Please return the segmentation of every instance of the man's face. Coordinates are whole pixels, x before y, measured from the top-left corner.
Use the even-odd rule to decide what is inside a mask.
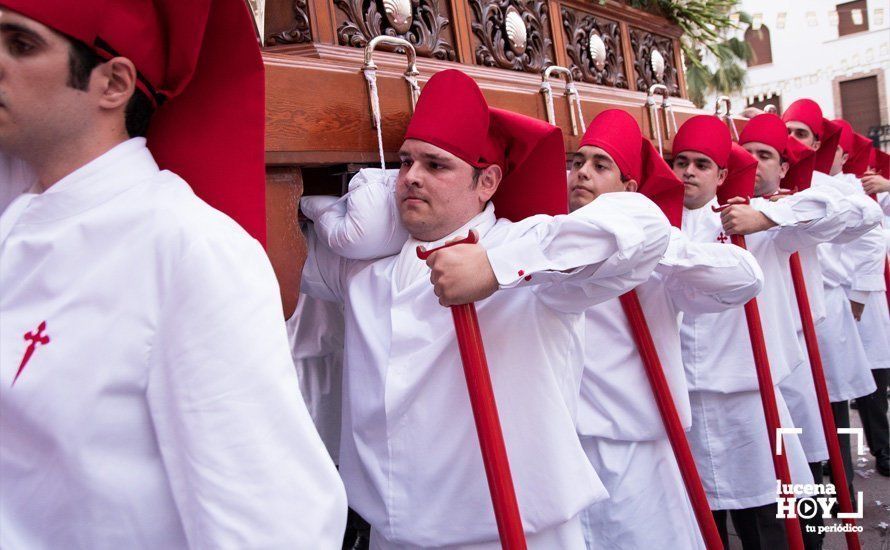
[[[471,165],[443,149],[417,139],[406,139],[399,152],[401,166],[396,185],[396,197],[401,220],[412,236],[423,241],[438,240],[459,228],[484,209],[486,203],[494,193],[500,178],[500,173],[496,166],[483,170],[498,172],[492,189],[490,176],[485,174],[474,183],[474,171]]]
[[[589,145],[581,147],[573,157],[571,168],[568,178],[569,204],[570,211],[574,211],[588,204],[604,193],[617,192],[628,190],[629,184],[635,188],[633,180],[622,182],[622,175],[617,165],[609,154],[601,148]]]
[[[789,134],[790,135],[811,149],[818,150],[820,143],[808,125],[798,121],[790,120],[785,123]]]
[[[717,187],[725,180],[727,171],[721,168],[709,157],[701,153],[693,151],[682,151],[677,154],[673,161],[673,171],[684,184],[684,206],[689,209],[701,208],[716,196]]]
[[[68,140],[73,132],[81,132],[88,127],[91,103],[88,93],[69,86],[69,43],[67,39],[42,24],[13,12],[0,8],[0,148],[28,158],[39,158],[42,152]]]
[[[839,145],[835,152],[832,166],[830,170],[829,175],[833,176],[842,173],[844,164],[848,161],[849,155],[843,151],[843,150]]]
[[[788,162],[783,162],[779,153],[774,147],[760,142],[750,142],[743,145],[744,149],[750,153],[758,160],[758,164],[755,182],[755,196],[761,196],[770,195],[776,192],[779,188],[781,180],[787,172],[789,167]]]

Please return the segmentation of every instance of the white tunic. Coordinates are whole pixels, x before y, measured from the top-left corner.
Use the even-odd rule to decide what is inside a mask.
[[[744,310],[740,307],[719,313],[685,314],[681,326],[683,359],[690,388],[693,423],[689,438],[706,493],[713,509],[738,509],[774,503],[776,480],[765,423]],[[840,224],[833,201],[827,194],[811,190],[773,203],[759,198],[751,203],[779,225],[770,230],[746,236],[747,246],[763,269],[765,286],[757,299],[774,383],[778,384],[803,362],[803,354],[798,343],[796,322],[791,310],[787,278],[788,260],[793,251],[837,235]],[[722,231],[720,216],[710,208],[717,203],[716,198],[702,208],[684,211],[682,228],[692,241],[730,243]],[[793,482],[811,482],[812,478],[799,439],[792,435],[784,439]],[[776,387],[776,399],[783,427],[793,426],[781,393]]]
[[[829,239],[839,232],[841,220],[835,214],[834,201],[826,194],[811,189],[776,202],[756,198],[750,203],[779,225],[769,230],[746,236],[747,247],[761,265],[766,283],[758,301],[774,384],[779,383],[803,362],[803,353],[799,345],[797,332],[800,322],[796,311],[792,312],[788,272],[790,254],[799,249]],[[684,316],[681,331],[683,347],[683,358],[690,389],[728,393],[758,389],[745,315],[742,307],[718,313],[688,314]],[[697,210],[684,209],[682,229],[693,241],[709,243],[723,241],[729,246],[729,237],[723,234],[720,216],[710,208],[717,203],[716,198]]]
[[[300,384],[300,389],[317,430],[334,461],[338,463],[342,401],[341,397],[344,330],[342,305],[301,294],[295,311],[287,323],[292,354]]]
[[[748,252],[738,247],[709,243],[691,242],[679,229],[673,228],[670,246],[652,276],[636,290],[682,423],[686,429],[691,423],[687,385],[683,367],[680,338],[680,317],[685,312],[690,314],[713,313],[740,306],[757,295],[763,284],[763,274],[754,257]],[[578,432],[583,437],[601,437],[615,440],[638,441],[661,439],[667,436],[627,318],[617,298],[591,307],[585,314],[585,356],[578,421]]]
[[[794,285],[789,268],[784,273],[789,291],[790,308],[797,325],[797,333],[801,349],[804,353],[802,363],[791,372],[779,385],[795,426],[801,429],[800,439],[809,463],[818,462],[829,458],[810,364],[797,299],[794,293]],[[863,216],[862,205],[857,203],[857,199],[846,196],[835,186],[830,184],[835,179],[816,172],[814,187],[801,193],[821,193],[832,200],[833,215],[838,221],[835,235],[824,233],[824,237],[834,243],[847,243],[861,236],[873,227],[876,217],[869,215]],[[822,283],[822,274],[818,259],[818,243],[797,250],[814,322],[818,326],[825,318],[825,295]]]
[[[813,185],[831,187],[842,193],[848,201],[856,206],[864,223],[870,230],[849,242],[827,243],[818,246],[818,256],[822,271],[827,313],[825,321],[816,327],[831,402],[844,401],[874,392],[875,386],[870,371],[871,366],[860,336],[857,323],[852,315],[849,299],[854,299],[863,303],[867,302],[871,293],[880,293],[879,289],[883,287],[883,268],[877,258],[884,239],[876,225],[880,222],[882,212],[879,206],[871,199],[865,195],[861,187],[848,178],[829,176],[816,172],[813,178]]]
[[[140,137],[121,144],[61,180],[21,209],[0,250],[0,466],[0,547],[11,549],[70,548],[340,548],[346,518],[343,487],[303,404],[287,343],[278,289],[270,264],[261,247],[230,219],[199,200],[178,176],[159,169]],[[49,340],[35,348],[14,386],[13,381],[29,346],[22,336],[41,327]]]
[[[344,380],[344,417],[340,464],[351,506],[391,543],[424,546],[493,542],[498,538],[451,317],[435,298],[426,264],[416,258],[414,239],[404,244],[399,255],[375,261],[344,260],[310,234],[310,255],[303,273],[303,292],[346,304],[346,350]],[[491,206],[464,226],[431,246],[476,228],[502,289],[476,305],[520,509],[526,532],[535,534],[567,522],[592,502],[607,496],[582,449],[574,428],[582,364],[579,331],[586,307],[617,296],[648,278],[668,244],[669,225],[654,203],[636,193],[615,193],[564,217],[535,216],[517,223],[496,219]]]
[[[887,247],[883,228],[878,226],[867,235],[872,246],[867,252],[869,261],[866,266],[861,265],[854,256],[855,249],[843,251],[841,258],[849,273],[865,271],[873,283],[866,286],[860,280],[860,287],[845,287],[849,298],[865,304],[861,320],[857,325],[871,369],[890,368],[890,318],[885,290],[884,270],[887,260]],[[859,194],[865,197],[861,182],[855,175],[844,173],[841,177],[852,184]],[[871,198],[866,199],[873,202]]]

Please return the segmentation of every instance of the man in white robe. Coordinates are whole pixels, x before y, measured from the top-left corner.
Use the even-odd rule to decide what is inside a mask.
[[[863,296],[865,307],[856,325],[865,350],[877,389],[870,394],[857,399],[857,406],[869,447],[876,460],[876,470],[884,476],[890,476],[890,430],[887,413],[887,384],[890,371],[890,320],[884,276],[884,270],[887,263],[887,252],[884,227],[878,227],[871,234],[873,246],[869,256],[871,260],[867,269],[875,283],[871,288],[876,289]],[[840,146],[849,157],[836,177],[850,183],[856,190],[857,195],[861,196],[866,193],[865,187],[857,174],[864,175],[868,170],[870,161],[874,158],[871,140],[855,133],[847,121],[835,120],[842,128]],[[848,253],[841,256],[848,270],[856,269],[855,259]],[[882,206],[887,202],[886,197],[876,197]],[[850,291],[850,297],[858,293]]]
[[[488,107],[474,81],[453,69],[434,75],[424,88],[400,151],[402,166],[394,190],[401,221],[411,236],[396,255],[377,260],[347,260],[327,247],[331,235],[310,235],[310,255],[303,272],[303,292],[345,304],[346,331],[343,426],[339,463],[352,507],[372,525],[371,548],[431,548],[494,549],[500,547],[451,315],[443,306],[475,301],[514,485],[529,549],[584,549],[579,512],[607,495],[581,448],[574,427],[582,365],[579,330],[586,307],[621,294],[648,278],[668,244],[669,224],[656,205],[637,193],[616,193],[569,215],[528,215],[533,213],[558,214],[566,210],[564,150],[560,130],[542,122]],[[471,229],[478,231],[480,245],[461,244],[435,253],[425,262],[417,259],[416,246],[434,248],[454,238],[464,238]]]
[[[876,279],[872,254],[880,239],[880,233],[872,229],[848,243],[825,243],[818,245],[818,263],[822,273],[825,310],[825,318],[816,328],[836,428],[850,428],[848,400],[873,393],[876,388],[870,372],[870,364],[857,328],[856,316],[861,316],[864,302],[871,290],[882,284]],[[817,152],[816,170],[813,174],[812,187],[837,192],[857,209],[865,224],[873,224],[873,219],[880,219],[880,209],[850,182],[834,176],[840,173],[847,156],[840,146],[841,128],[833,122],[823,118],[821,108],[811,99],[800,99],[791,104],[782,116],[790,135]],[[838,434],[848,483],[853,494],[853,467],[849,434]]]
[[[577,428],[584,450],[609,493],[609,498],[588,508],[583,515],[588,549],[705,548],[704,543],[628,320],[617,298],[589,308],[585,313],[584,332],[585,354]],[[752,255],[743,249],[714,243],[693,243],[678,228],[683,205],[683,185],[642,134],[636,121],[623,110],[606,110],[591,122],[572,161],[569,177],[570,210],[577,210],[610,192],[633,191],[658,193],[657,201],[673,224],[670,245],[650,278],[636,289],[683,427],[688,430],[692,422],[681,352],[679,325],[682,314],[716,312],[741,306],[757,295],[763,283],[762,272]]]
[[[152,92],[165,95],[167,108],[176,112],[179,86],[191,73],[142,72],[160,52],[184,53],[203,44],[228,64],[234,49],[253,61],[227,71],[224,84],[196,76],[186,88],[207,104],[206,114],[232,122],[232,139],[215,139],[220,154],[196,157],[191,149],[182,150],[183,164],[197,179],[208,165],[228,162],[231,178],[213,181],[219,190],[255,199],[250,182],[262,182],[262,164],[250,161],[262,145],[262,108],[228,120],[213,91],[234,82],[246,105],[262,101],[262,66],[246,7],[236,0],[215,1],[213,22],[174,37],[161,30],[163,17],[181,18],[183,3],[167,2],[107,5],[100,14],[95,3],[1,1],[0,6],[0,148],[34,168],[33,192],[17,197],[0,218],[0,459],[0,546],[6,549],[107,548],[228,548],[333,549],[341,546],[346,508],[344,489],[303,404],[289,352],[276,279],[261,245],[233,220],[198,198],[184,179],[160,167],[141,134],[148,123],[158,144],[173,141],[175,125],[163,118],[149,119]],[[124,112],[138,101],[141,123]],[[207,8],[188,13],[196,20],[210,16]],[[202,143],[195,127],[188,127],[188,138]],[[156,39],[158,51],[141,47]]]
[[[738,308],[719,313],[684,314],[681,330],[682,350],[692,409],[692,427],[689,436],[701,477],[719,525],[725,531],[727,511],[746,547],[785,545],[783,520],[776,519],[776,478],[769,441],[775,435],[767,433],[744,309]],[[814,190],[775,203],[753,198],[751,205],[735,204],[718,214],[711,209],[717,205],[717,187],[735,175],[726,173],[732,145],[727,127],[716,117],[700,116],[687,120],[673,142],[673,170],[686,184],[682,229],[692,241],[729,243],[729,233],[751,234],[747,240],[748,250],[755,256],[764,274],[764,286],[758,301],[773,382],[777,386],[803,359],[798,342],[783,271],[787,270],[789,254],[835,233],[838,221],[831,218],[832,199]],[[812,483],[812,476],[797,436],[783,438],[793,483]],[[776,402],[782,427],[794,427],[784,400],[776,388]],[[735,153],[752,158],[743,150]]]
[[[758,160],[754,192],[756,196],[782,200],[783,195],[777,195],[781,187],[808,194],[815,164],[815,152],[788,135],[784,121],[774,114],[762,114],[749,121],[740,135],[739,143]],[[795,426],[802,430],[800,438],[815,481],[822,482],[822,461],[828,459],[828,447],[826,442],[811,368],[807,354],[804,358],[779,385]],[[864,218],[854,204],[829,186],[820,186],[818,192],[825,194],[831,201],[832,216],[837,220],[836,233],[830,242],[845,243],[857,238],[872,228],[879,219],[874,216]],[[806,285],[811,314],[816,326],[824,320],[824,294],[817,255],[817,242],[797,250]],[[797,299],[794,294],[794,284],[790,276],[790,265],[783,272],[793,314],[801,349],[807,352]],[[820,516],[801,520],[802,533],[808,548],[819,548],[822,537],[817,528],[822,524]]]
[[[873,368],[872,372],[877,388],[874,392],[857,400],[857,409],[864,428],[870,451],[876,460],[876,470],[885,477],[890,477],[890,437],[888,433],[888,383],[890,383],[890,368]],[[861,179],[864,191],[868,194],[876,196],[885,216],[883,226],[888,253],[890,253],[890,179],[886,176],[890,175],[890,159],[885,158],[883,167],[879,168],[882,172],[868,172]],[[876,158],[888,155],[875,150]],[[884,334],[890,334],[890,327]]]

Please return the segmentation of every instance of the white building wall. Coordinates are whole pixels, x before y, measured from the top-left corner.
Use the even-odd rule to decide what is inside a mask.
[[[783,108],[800,98],[811,98],[820,104],[827,118],[837,118],[841,102],[837,90],[837,81],[878,74],[879,93],[883,92],[881,113],[883,125],[890,123],[887,104],[890,100],[890,25],[890,0],[867,0],[869,30],[839,37],[836,23],[832,23],[829,13],[841,2],[822,0],[743,0],[742,9],[753,16],[759,14],[770,33],[773,63],[748,68],[747,85],[742,94],[734,97],[733,112],[740,112],[749,100],[758,100],[777,94],[781,95]],[[784,28],[778,28],[777,19],[781,13],[785,14]],[[876,19],[876,10],[883,10],[882,21]],[[810,12],[814,12],[816,24],[812,26]]]

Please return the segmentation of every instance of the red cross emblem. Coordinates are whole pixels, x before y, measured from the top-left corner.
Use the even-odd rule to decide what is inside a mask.
[[[724,234],[726,233],[721,232],[718,236],[716,240],[720,242],[721,243],[725,243],[725,242],[730,239]]]
[[[14,385],[30,359],[38,345],[47,345],[50,341],[50,337],[44,334],[46,327],[46,321],[42,321],[36,330],[24,333],[24,339],[30,342],[25,352],[16,374],[11,385],[14,386]]]

